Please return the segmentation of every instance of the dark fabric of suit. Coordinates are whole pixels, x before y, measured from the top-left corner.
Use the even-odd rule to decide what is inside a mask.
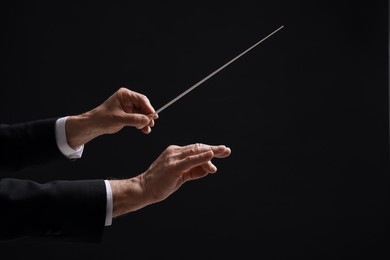
[[[78,242],[97,243],[101,241],[105,221],[106,207],[106,191],[104,180],[78,180],[74,181],[56,180],[46,183],[38,183],[31,180],[23,180],[12,178],[12,172],[34,165],[38,165],[59,160],[67,160],[58,149],[55,137],[55,123],[58,118],[54,118],[11,125],[0,124],[0,241],[25,239]]]

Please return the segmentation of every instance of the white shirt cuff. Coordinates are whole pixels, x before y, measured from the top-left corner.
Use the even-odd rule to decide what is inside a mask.
[[[112,192],[110,184],[108,180],[105,180],[107,198],[106,215],[105,226],[109,226],[112,224],[112,220],[113,206]]]
[[[72,159],[81,158],[83,152],[84,146],[83,144],[75,149],[74,149],[70,147],[67,141],[66,134],[65,124],[68,117],[68,116],[60,118],[56,121],[55,129],[55,133],[56,137],[57,145],[59,149],[67,158]]]
[[[65,124],[68,116],[60,118],[56,121],[55,129],[55,133],[56,137],[57,145],[59,149],[66,157],[70,159],[81,158],[84,149],[84,145],[80,146],[75,149],[71,148],[68,144],[66,136]],[[106,213],[105,226],[110,226],[112,223],[113,203],[111,186],[108,180],[105,180],[106,194],[107,194]]]

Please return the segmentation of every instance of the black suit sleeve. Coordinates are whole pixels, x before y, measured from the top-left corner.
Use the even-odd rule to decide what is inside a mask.
[[[21,169],[30,166],[44,164],[60,159],[67,160],[65,156],[58,149],[55,136],[55,124],[56,118],[11,125],[0,125],[0,172],[2,172],[0,180],[0,241],[4,241],[24,239],[45,240],[63,240],[75,242],[92,242],[96,243],[100,241],[104,227],[106,214],[106,188],[103,180],[54,181],[42,184],[29,180],[23,180],[11,178],[3,173]]]
[[[41,240],[47,239],[74,242],[85,242],[96,243],[100,242],[105,223],[106,203],[106,194],[104,180],[55,181],[42,184],[27,180],[21,180],[6,178],[0,181],[0,203],[1,207],[0,222],[0,240],[30,239],[31,238]]]
[[[66,159],[59,150],[57,146],[55,134],[55,123],[58,118],[54,118],[50,119],[47,119],[11,125],[0,124],[0,170],[18,170],[25,167],[35,165],[47,163],[54,160]]]

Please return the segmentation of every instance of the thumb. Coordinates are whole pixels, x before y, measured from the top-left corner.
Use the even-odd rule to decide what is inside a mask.
[[[128,126],[132,126],[137,128],[139,129],[144,127],[149,124],[150,120],[146,115],[134,113],[130,113],[132,114],[125,114],[123,117],[124,121],[123,123]]]

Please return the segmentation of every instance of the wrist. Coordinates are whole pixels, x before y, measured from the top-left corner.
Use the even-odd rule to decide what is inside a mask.
[[[90,112],[89,112],[73,116],[69,116],[65,123],[66,136],[69,147],[76,148],[87,143],[101,134],[100,132],[93,122],[93,120]]]
[[[113,205],[113,218],[135,211],[148,205],[149,204],[146,199],[140,180],[136,177],[128,179],[122,180],[109,180],[111,187],[112,191]]]

